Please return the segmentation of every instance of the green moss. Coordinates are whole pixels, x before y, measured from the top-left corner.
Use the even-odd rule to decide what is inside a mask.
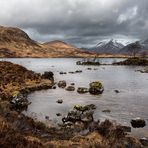
[[[93,88],[97,88],[101,89],[103,87],[101,82],[98,81],[90,83],[90,87]]]

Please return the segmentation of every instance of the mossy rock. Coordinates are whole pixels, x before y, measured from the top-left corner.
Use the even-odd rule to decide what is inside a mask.
[[[95,82],[93,82],[89,84],[90,88],[89,89],[90,94],[99,95],[97,94],[102,94],[104,90],[104,88],[101,82],[97,81]]]

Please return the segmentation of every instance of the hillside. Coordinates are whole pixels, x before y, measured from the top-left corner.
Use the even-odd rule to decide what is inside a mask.
[[[35,41],[30,38],[25,32],[18,28],[0,26],[0,57],[78,57],[92,56],[90,53],[82,51],[68,44],[61,41],[54,41],[42,44]]]

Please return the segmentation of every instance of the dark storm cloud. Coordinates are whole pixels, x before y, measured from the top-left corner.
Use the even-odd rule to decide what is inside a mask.
[[[43,42],[46,41],[57,39],[63,40],[76,45],[82,46],[96,44],[98,41],[110,38],[116,38],[129,41],[136,39],[143,39],[148,37],[148,0],[20,0],[0,0],[0,24],[7,26],[16,26],[21,28],[28,32],[32,38]]]

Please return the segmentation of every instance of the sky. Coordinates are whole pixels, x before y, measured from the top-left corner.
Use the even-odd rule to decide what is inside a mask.
[[[19,27],[28,33],[31,38],[40,42],[45,42],[53,40],[61,40],[69,43],[79,47],[87,47],[92,46],[103,40],[115,39],[125,44],[139,40],[143,40],[148,38],[148,0],[0,0],[0,26],[6,26]]]

